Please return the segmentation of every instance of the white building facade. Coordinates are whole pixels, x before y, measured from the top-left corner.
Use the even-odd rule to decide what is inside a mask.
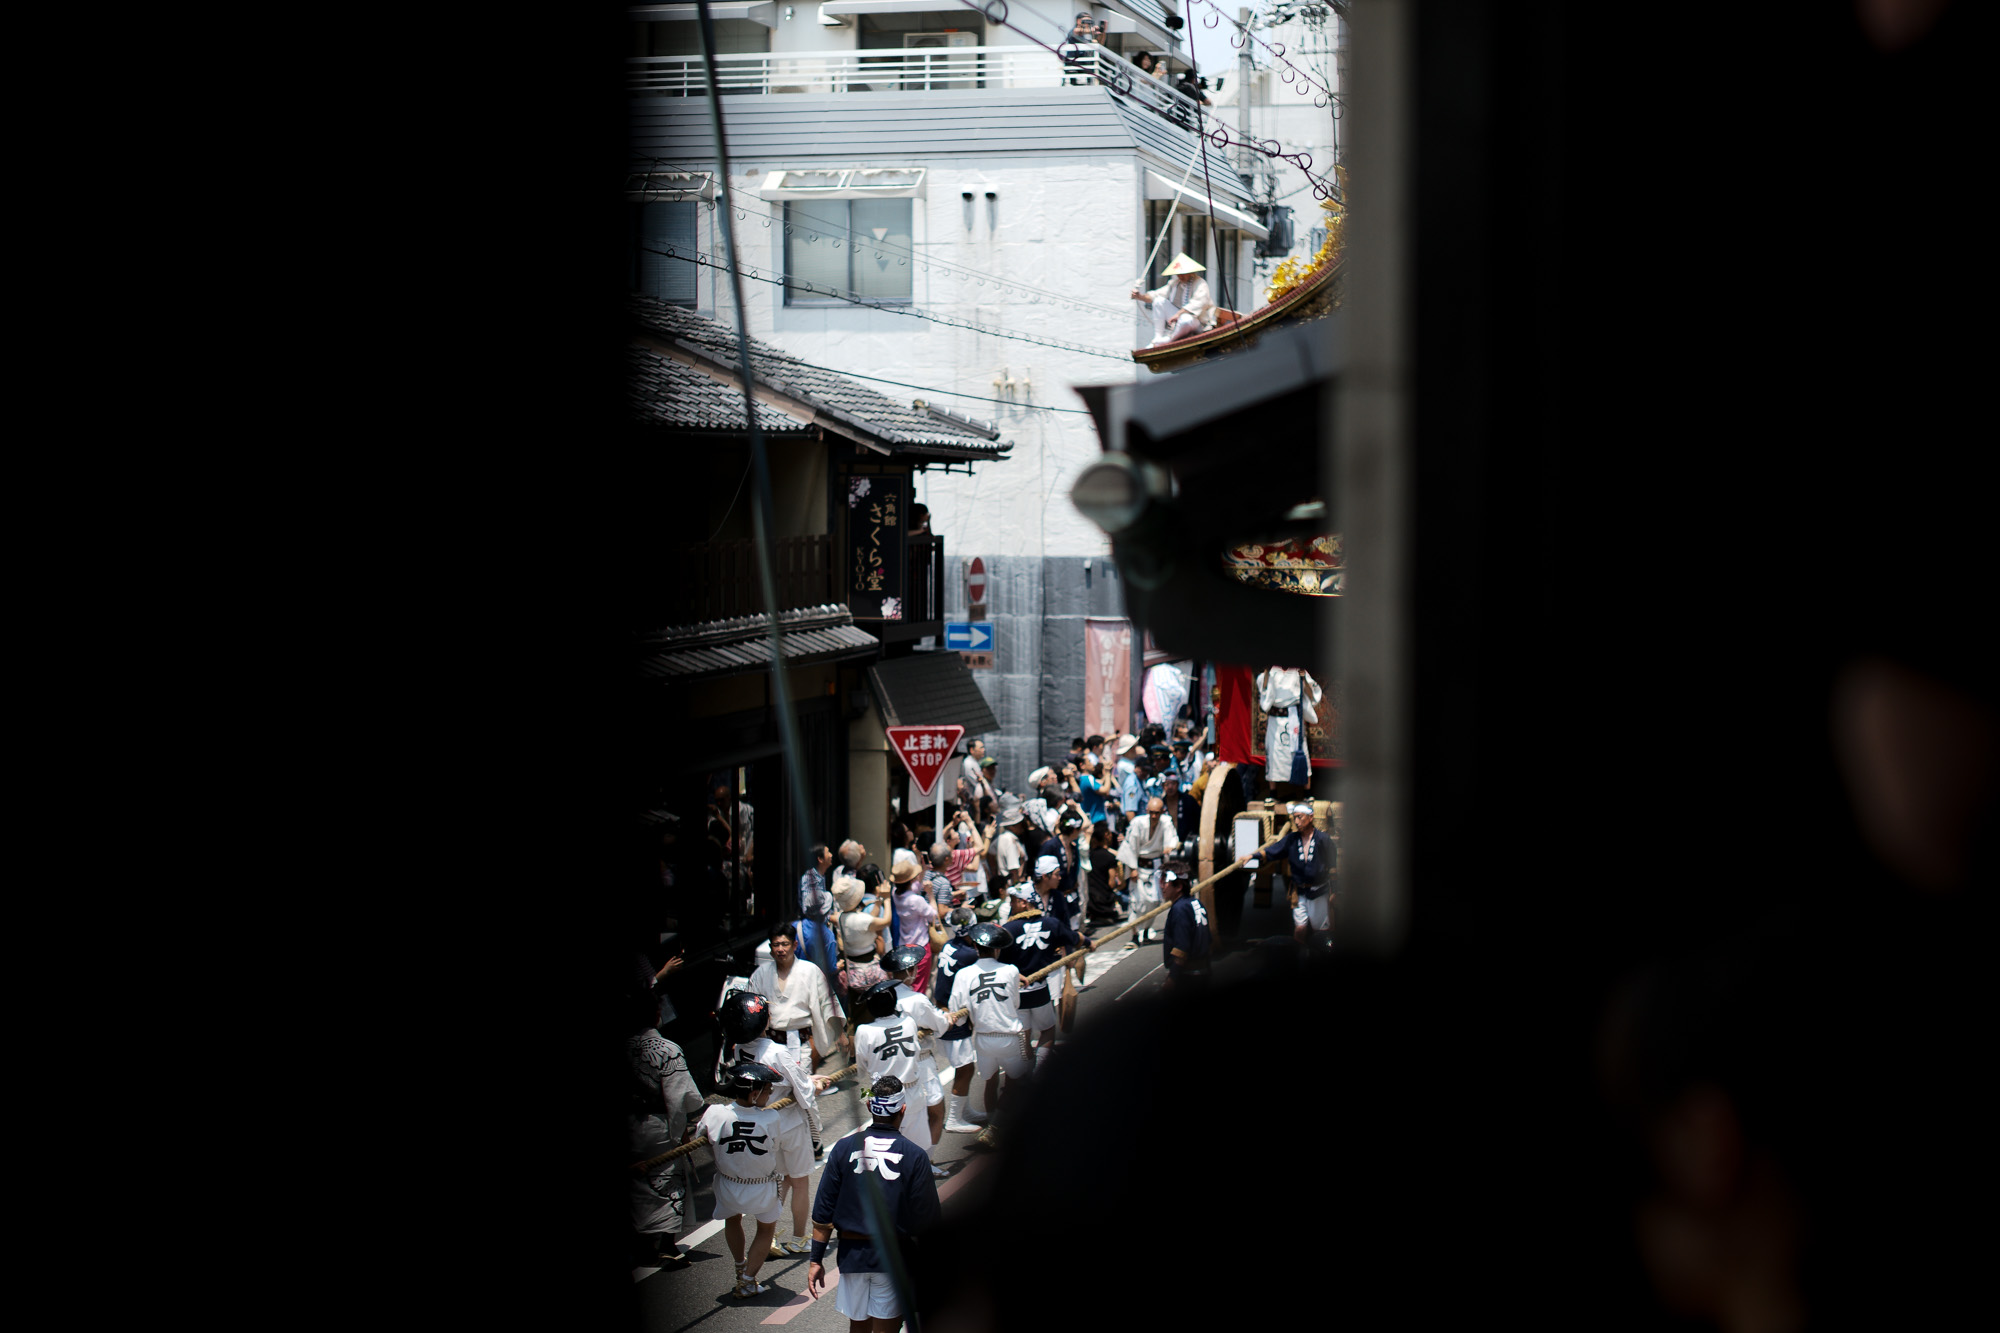
[[[1124,58],[1145,51],[1182,70],[1191,44],[1212,81],[1235,73],[1227,29],[1173,27],[1158,0],[1015,0],[983,9],[949,0],[830,0],[826,4],[713,3],[729,166],[719,166],[693,4],[634,6],[629,88],[633,285],[730,325],[735,320],[719,225],[728,207],[743,267],[748,333],[796,358],[991,424],[1014,446],[1010,460],[965,474],[929,469],[915,491],[952,558],[1006,558],[989,614],[1001,629],[994,672],[978,674],[1011,742],[997,749],[1003,781],[1015,786],[1079,726],[1081,679],[1063,684],[1081,655],[1083,616],[1113,613],[1105,536],[1069,503],[1070,484],[1101,452],[1097,434],[1072,385],[1128,382],[1144,372],[1129,357],[1154,336],[1150,315],[1129,297],[1182,249],[1204,262],[1217,303],[1246,313],[1262,302],[1252,250],[1268,234],[1255,205],[1264,190],[1238,174],[1240,154],[1194,133],[1195,105]],[[1085,9],[1105,24],[1108,40],[1063,57],[1055,51]],[[949,579],[954,615],[965,615],[959,578]]]

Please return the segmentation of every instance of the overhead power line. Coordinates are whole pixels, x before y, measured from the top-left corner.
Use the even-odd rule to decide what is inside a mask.
[[[1115,355],[1078,344],[1008,332],[975,322],[955,320],[909,308],[859,297],[824,284],[809,283],[783,277],[767,277],[749,265],[738,265],[738,272],[757,281],[819,296],[829,297],[865,308],[921,319],[947,326],[962,328],[989,336],[1034,344],[1129,363],[1129,355]],[[640,247],[646,252],[727,271],[730,267],[724,259],[692,249],[683,254],[678,246],[664,248]]]
[[[934,270],[1027,294],[1038,302],[1053,304],[1081,312],[1090,311],[1123,318],[1128,312],[1120,308],[1078,299],[1074,296],[1046,289],[889,243],[871,240],[859,243],[881,255],[886,255],[929,271]],[[828,220],[815,217],[811,220],[826,227],[829,234],[823,236],[806,226],[795,223],[784,223],[787,236],[799,236],[811,243],[824,243],[844,239],[831,235],[836,228]],[[740,220],[746,220],[750,212],[760,212],[768,200],[721,180],[718,185],[728,194],[753,203],[752,209],[732,204]],[[684,164],[670,164],[653,157],[654,170],[698,174],[700,169]],[[764,227],[770,228],[776,220],[764,214]]]
[[[1027,410],[1081,414],[1088,415],[1088,409],[1058,407],[937,389],[921,385],[822,365],[768,350],[759,350],[757,356],[789,365],[818,370],[848,378],[866,380],[920,390],[927,394],[960,398],[974,401],[1000,404]],[[678,339],[715,350],[734,353],[734,344],[678,331],[674,336]]]

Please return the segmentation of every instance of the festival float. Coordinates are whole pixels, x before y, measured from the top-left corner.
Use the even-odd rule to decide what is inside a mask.
[[[1334,199],[1325,199],[1319,206],[1328,213],[1325,240],[1317,254],[1303,264],[1296,257],[1284,260],[1273,273],[1264,304],[1247,315],[1218,309],[1215,326],[1159,346],[1133,349],[1132,359],[1155,373],[1164,373],[1255,346],[1261,334],[1269,330],[1323,318],[1339,307],[1344,296],[1344,212]]]

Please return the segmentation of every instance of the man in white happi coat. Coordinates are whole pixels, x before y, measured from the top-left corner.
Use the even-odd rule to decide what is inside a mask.
[[[827,1057],[837,1047],[844,1049],[849,1045],[844,1030],[844,1021],[820,968],[797,961],[797,931],[788,922],[775,927],[769,939],[773,962],[761,964],[751,973],[749,989],[769,1001],[771,1012],[766,1035],[784,1049],[784,1057],[793,1063],[800,1075],[810,1078],[815,1063]],[[808,1121],[816,1160],[824,1152],[820,1139],[821,1124],[816,1106],[808,1106]]]
[[[1181,251],[1161,273],[1170,280],[1154,292],[1132,291],[1131,299],[1150,304],[1157,334],[1150,345],[1157,347],[1196,332],[1212,329],[1216,321],[1216,308],[1206,281],[1199,276],[1206,268]]]
[[[1254,678],[1260,708],[1267,714],[1265,777],[1270,784],[1311,785],[1311,772],[1304,727],[1318,721],[1314,705],[1322,699],[1321,687],[1305,671],[1274,666]]]
[[[1163,799],[1155,797],[1147,801],[1146,813],[1133,820],[1118,851],[1118,860],[1132,872],[1131,912],[1135,917],[1161,903],[1160,872],[1164,860],[1178,853],[1181,844],[1173,819],[1165,813]],[[1141,942],[1159,933],[1152,922],[1136,936]]]

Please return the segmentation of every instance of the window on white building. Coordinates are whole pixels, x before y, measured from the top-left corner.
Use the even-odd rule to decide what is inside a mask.
[[[786,295],[787,305],[836,305],[844,302],[818,292],[795,290],[793,284],[810,284],[849,293],[862,300],[907,304],[913,299],[912,236],[912,205],[909,199],[862,199],[790,200],[784,203]]]
[[[640,202],[631,206],[631,238],[628,282],[631,289],[666,303],[692,307],[697,304],[697,264],[692,260],[697,246],[697,202]]]

